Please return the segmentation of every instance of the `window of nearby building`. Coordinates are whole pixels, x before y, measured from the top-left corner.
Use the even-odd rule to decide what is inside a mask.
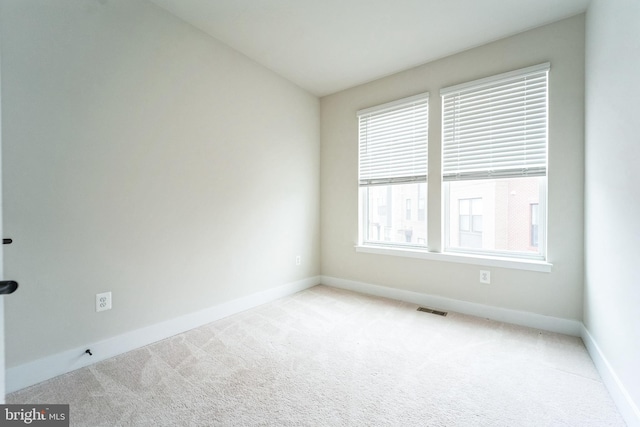
[[[443,172],[445,251],[544,259],[545,218],[547,159],[547,85],[549,64],[543,64],[441,90],[443,110]],[[540,206],[535,208],[535,232],[533,224],[533,205]]]
[[[459,233],[459,243],[460,247],[478,248],[482,247],[482,198],[472,198],[470,199],[459,199],[459,213],[458,217]]]
[[[414,218],[411,212],[411,200],[415,198],[426,197],[427,167],[428,95],[426,93],[382,105],[358,111],[359,129],[359,175],[360,197],[360,244],[426,247],[427,224],[425,216]],[[379,229],[384,230],[382,240]]]
[[[539,203],[530,203],[530,219],[531,217],[530,226],[530,243],[532,247],[538,247],[538,234],[539,236],[538,224],[539,222],[538,217]]]

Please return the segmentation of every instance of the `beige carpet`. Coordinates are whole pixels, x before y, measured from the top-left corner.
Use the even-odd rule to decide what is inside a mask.
[[[366,296],[318,285],[308,290],[92,366],[59,377],[6,396],[8,403],[70,403],[72,426],[254,426],[267,425],[290,426],[624,426],[623,422],[580,339],[453,313],[445,317],[416,311],[416,305]]]

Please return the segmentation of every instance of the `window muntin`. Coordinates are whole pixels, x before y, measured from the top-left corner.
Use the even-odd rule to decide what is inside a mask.
[[[428,93],[415,96],[364,110],[358,111],[359,129],[360,240],[361,244],[426,247],[426,236],[427,228],[425,210],[418,209],[418,216],[414,215],[412,210],[416,203],[423,203],[426,209],[428,105]]]
[[[443,110],[443,172],[445,251],[544,259],[544,234],[546,195],[547,139],[547,86],[549,63],[447,88],[441,90]],[[476,218],[480,231],[473,227],[472,199],[482,199],[482,214]],[[531,204],[542,206],[537,210],[535,231],[533,231]]]

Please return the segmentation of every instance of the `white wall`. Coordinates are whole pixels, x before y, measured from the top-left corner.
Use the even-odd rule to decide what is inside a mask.
[[[225,302],[319,274],[319,103],[318,99],[148,2],[140,0],[3,0],[0,25],[2,30],[2,126],[5,236],[13,237],[15,243],[5,249],[6,276],[19,281],[20,291],[6,300],[7,364],[11,367]],[[113,310],[101,313],[94,312],[95,293],[113,291]],[[294,265],[297,254],[302,255],[302,266]]]
[[[403,72],[328,96],[321,99],[322,128],[321,169],[321,259],[323,275],[499,307],[576,320],[582,319],[583,281],[584,68],[584,14],[476,48]],[[548,258],[554,265],[551,274],[491,267],[492,285],[483,286],[478,283],[480,266],[354,252],[358,236],[357,139],[357,110],[427,91],[431,93],[429,139],[432,148],[429,158],[429,246],[435,249],[440,248],[440,152],[439,148],[441,119],[439,90],[444,87],[540,63],[551,61],[550,84],[549,159],[549,219]]]
[[[589,8],[587,17],[586,84],[586,215],[585,220],[586,242],[584,324],[626,392],[628,401],[632,402],[626,410],[628,423],[635,404],[635,425],[640,425],[640,254],[640,179],[638,172],[640,161],[640,133],[638,124],[640,115],[638,76],[640,72],[640,3],[636,0],[594,0]]]

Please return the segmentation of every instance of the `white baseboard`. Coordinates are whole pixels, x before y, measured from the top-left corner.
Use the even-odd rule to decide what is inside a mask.
[[[582,329],[582,339],[602,379],[619,410],[629,427],[640,427],[640,410],[628,393],[625,387],[610,364],[591,334],[583,324]]]
[[[320,276],[314,276],[224,303],[210,308],[129,332],[101,341],[92,343],[7,369],[6,374],[6,392],[10,393],[60,375],[98,362],[167,338],[217,320],[278,299],[312,287],[320,283]],[[87,347],[93,351],[93,357],[84,353]]]
[[[461,313],[528,327],[581,337],[582,325],[580,321],[541,315],[533,313],[497,307],[415,292],[327,276],[321,276],[321,284],[372,295],[384,297],[427,306],[434,308]]]

